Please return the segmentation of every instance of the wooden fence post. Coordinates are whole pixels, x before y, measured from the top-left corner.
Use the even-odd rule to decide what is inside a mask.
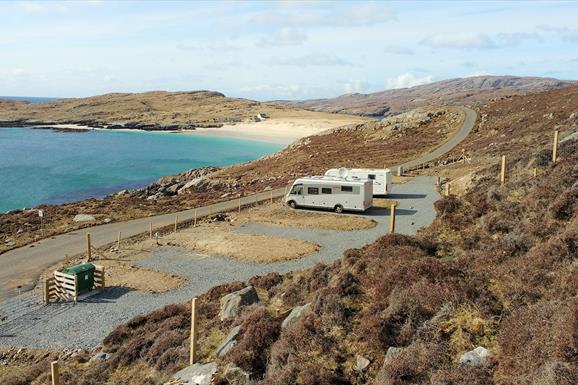
[[[506,174],[506,156],[504,155],[502,155],[501,160],[501,165],[500,182],[502,186],[505,182]]]
[[[102,287],[100,288],[104,289],[106,287],[105,276],[105,268],[106,267],[102,266],[102,270],[101,285]]]
[[[240,214],[241,210],[241,198],[239,198],[238,201],[238,211]]]
[[[117,250],[120,250],[120,245],[122,236],[122,232],[119,231],[118,235],[117,244]]]
[[[74,275],[74,302],[77,303],[78,297],[78,275]]]
[[[49,285],[49,279],[45,279],[44,282],[44,302],[45,304],[49,304],[50,300]]]
[[[448,197],[450,196],[450,191],[451,189],[450,182],[447,182],[445,185],[445,196]]]
[[[87,246],[87,256],[89,262],[91,259],[92,254],[91,251],[91,237],[90,233],[88,233],[86,234]]]
[[[177,232],[178,222],[178,215],[176,215],[175,218],[174,226],[174,230],[175,234]]]
[[[59,385],[59,366],[58,361],[53,361],[51,364],[51,369],[52,385]]]
[[[558,130],[557,130],[555,131],[554,132],[553,146],[552,157],[552,162],[556,163],[557,158],[558,138],[559,132]]]
[[[149,238],[152,239],[153,237],[153,225],[151,221],[149,224]]]
[[[533,177],[536,177],[537,175],[537,169],[535,166],[533,169]]]
[[[198,225],[197,224],[197,209],[195,209],[194,212],[194,226]]]
[[[390,207],[390,217],[389,232],[393,234],[395,231],[395,215],[396,207],[395,203],[392,203]]]
[[[196,303],[197,299],[196,297],[192,299],[191,306],[191,322],[190,345],[190,365],[194,364],[196,360],[197,342],[197,307]]]

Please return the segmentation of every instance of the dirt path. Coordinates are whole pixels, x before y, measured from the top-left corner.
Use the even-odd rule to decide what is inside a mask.
[[[86,233],[91,233],[92,243],[95,247],[101,247],[116,240],[118,232],[122,232],[123,237],[130,237],[148,231],[149,223],[153,222],[155,228],[171,225],[175,219],[175,215],[178,215],[180,221],[193,220],[195,209],[175,213],[143,218],[122,222],[101,225],[67,233],[7,252],[0,256],[0,301],[16,294],[18,285],[24,290],[32,288],[40,272],[49,266],[63,259],[68,255],[75,255],[85,251],[85,243]],[[459,107],[466,115],[463,125],[451,139],[430,153],[400,165],[406,169],[434,159],[448,152],[467,136],[473,128],[476,118],[476,113],[471,109],[464,107]],[[234,210],[238,205],[238,200],[236,199],[209,206],[197,208],[197,217],[208,216],[211,210],[216,211]],[[270,192],[264,192],[254,196],[242,198],[242,204],[252,204],[255,200],[264,201],[270,198]],[[284,187],[272,191],[273,197],[281,197],[285,191]]]

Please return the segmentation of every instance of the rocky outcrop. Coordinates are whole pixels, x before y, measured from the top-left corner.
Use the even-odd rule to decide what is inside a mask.
[[[484,347],[479,346],[474,349],[465,353],[461,356],[459,361],[460,365],[472,367],[483,367],[487,365],[490,352]]]
[[[396,357],[402,352],[403,348],[393,347],[389,347],[386,352],[384,360],[382,365],[374,381],[373,385],[385,385],[389,382],[387,381],[388,375],[388,366],[392,360]]]
[[[236,338],[240,330],[240,325],[233,328],[217,348],[216,352],[218,357],[221,357],[225,355],[236,343]]]
[[[86,222],[95,221],[95,217],[93,215],[87,214],[77,214],[73,219],[74,222]]]
[[[281,325],[282,328],[285,328],[297,322],[300,317],[310,308],[311,304],[309,303],[302,306],[298,306],[293,308],[289,314],[283,321]]]
[[[109,359],[111,354],[103,352],[99,352],[92,357],[90,358],[89,362],[93,363],[105,361]]]
[[[217,365],[214,361],[210,363],[204,364],[197,363],[187,367],[183,369],[178,372],[173,376],[173,380],[166,384],[193,385],[210,385],[215,374],[217,370]]]
[[[154,183],[146,187],[128,192],[124,189],[122,194],[118,193],[117,194],[124,195],[131,194],[136,197],[140,198],[144,198],[148,200],[157,200],[166,197],[190,193],[205,192],[218,189],[220,191],[232,190],[238,187],[239,183],[232,183],[224,185],[223,183],[215,179],[211,179],[211,175],[222,168],[216,167],[204,167],[200,168],[191,169],[185,172],[178,174],[161,178]]]
[[[230,319],[236,317],[240,313],[240,309],[244,306],[250,305],[259,301],[257,293],[253,286],[248,286],[238,291],[228,294],[221,298],[220,302],[221,306],[221,309],[219,313],[219,317],[222,321]]]
[[[250,378],[249,374],[240,368],[231,364],[227,364],[223,372],[223,376],[227,381],[229,385],[245,385],[249,384],[249,380]]]

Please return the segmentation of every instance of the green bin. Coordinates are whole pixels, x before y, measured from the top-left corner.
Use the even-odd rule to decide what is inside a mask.
[[[62,271],[64,273],[77,276],[78,286],[78,291],[91,290],[94,286],[94,278],[95,266],[92,264],[87,262],[67,268]]]

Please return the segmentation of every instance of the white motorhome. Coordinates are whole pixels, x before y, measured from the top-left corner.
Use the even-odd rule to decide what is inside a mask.
[[[346,178],[349,179],[370,179],[373,183],[373,195],[386,195],[392,192],[392,176],[390,170],[386,168],[384,169],[358,168],[336,168],[328,170],[325,174],[326,176]]]
[[[364,211],[371,207],[373,203],[373,183],[369,180],[365,180],[330,177],[326,176],[311,176],[297,179],[292,186],[285,198],[286,204],[293,208],[300,207],[329,208],[340,214],[343,210]]]

